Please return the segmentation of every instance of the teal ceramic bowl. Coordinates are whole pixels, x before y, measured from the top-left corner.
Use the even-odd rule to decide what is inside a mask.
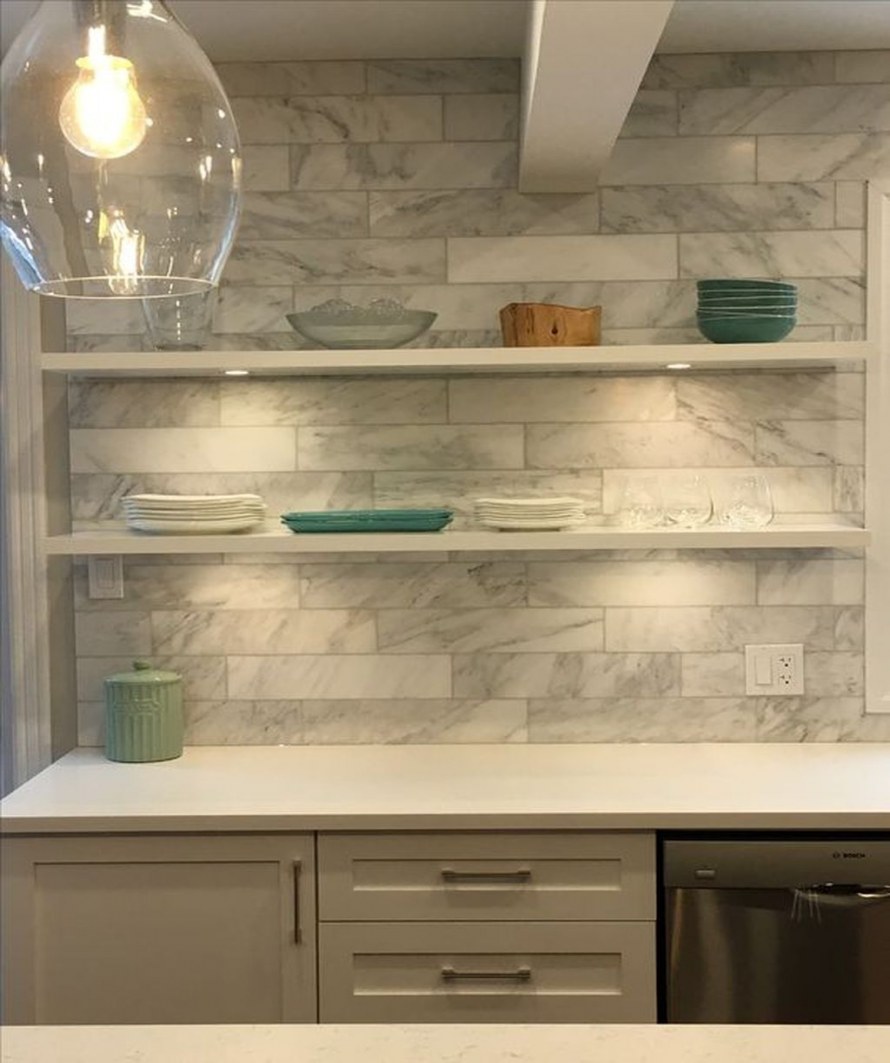
[[[703,336],[715,343],[746,343],[775,342],[784,339],[795,328],[796,320],[794,316],[777,316],[767,317],[747,317],[697,318],[698,328]]]
[[[797,305],[797,298],[791,294],[778,294],[762,293],[741,295],[734,293],[699,293],[698,306],[702,308],[724,305],[734,307],[761,306],[789,306],[793,307]]]
[[[700,280],[696,282],[699,291],[715,291],[733,288],[760,291],[784,292],[785,291],[796,292],[797,288],[795,284],[788,282],[765,280],[729,279]]]
[[[769,307],[737,308],[721,306],[712,308],[698,307],[697,316],[709,318],[720,317],[753,317],[757,318],[778,316],[783,317],[796,317],[796,310],[795,306],[785,307]]]

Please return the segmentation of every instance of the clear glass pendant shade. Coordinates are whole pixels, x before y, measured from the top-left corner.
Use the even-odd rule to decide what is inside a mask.
[[[217,285],[236,233],[241,198],[241,151],[231,107],[212,66],[192,37],[159,0],[45,0],[9,49],[0,74],[0,235],[24,285],[40,294],[77,298],[144,298],[199,293]]]

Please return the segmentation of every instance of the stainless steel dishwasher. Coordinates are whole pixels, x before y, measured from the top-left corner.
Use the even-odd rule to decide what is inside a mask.
[[[820,840],[665,840],[663,850],[666,1020],[677,1023],[890,1024],[890,840],[853,840],[837,837]]]

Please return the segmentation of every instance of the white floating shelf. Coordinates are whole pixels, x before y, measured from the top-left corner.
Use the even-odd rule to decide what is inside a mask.
[[[719,527],[690,530],[593,527],[562,532],[465,530],[412,533],[329,533],[296,534],[284,529],[221,535],[156,535],[136,533],[119,527],[52,536],[44,539],[46,553],[54,555],[303,553],[335,553],[569,551],[681,549],[846,548],[867,546],[871,535],[866,529],[841,525],[778,525],[760,529],[742,531]]]
[[[790,369],[833,368],[868,358],[873,350],[867,341],[808,343],[712,344],[526,348],[417,348],[386,350],[339,350],[140,352],[45,353],[41,358],[44,371],[96,377],[141,376],[217,376],[242,370],[254,375],[286,375],[514,373],[663,371],[670,367],[687,365],[694,371],[722,369]]]

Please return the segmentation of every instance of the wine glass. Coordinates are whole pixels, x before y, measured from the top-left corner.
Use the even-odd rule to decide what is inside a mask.
[[[683,528],[694,528],[709,522],[713,512],[713,502],[707,481],[699,473],[675,476],[667,482],[665,503],[665,522]]]
[[[762,474],[746,474],[733,477],[727,486],[726,493],[720,508],[719,518],[722,523],[734,528],[763,528],[772,521],[774,514],[773,502],[768,481]]]

